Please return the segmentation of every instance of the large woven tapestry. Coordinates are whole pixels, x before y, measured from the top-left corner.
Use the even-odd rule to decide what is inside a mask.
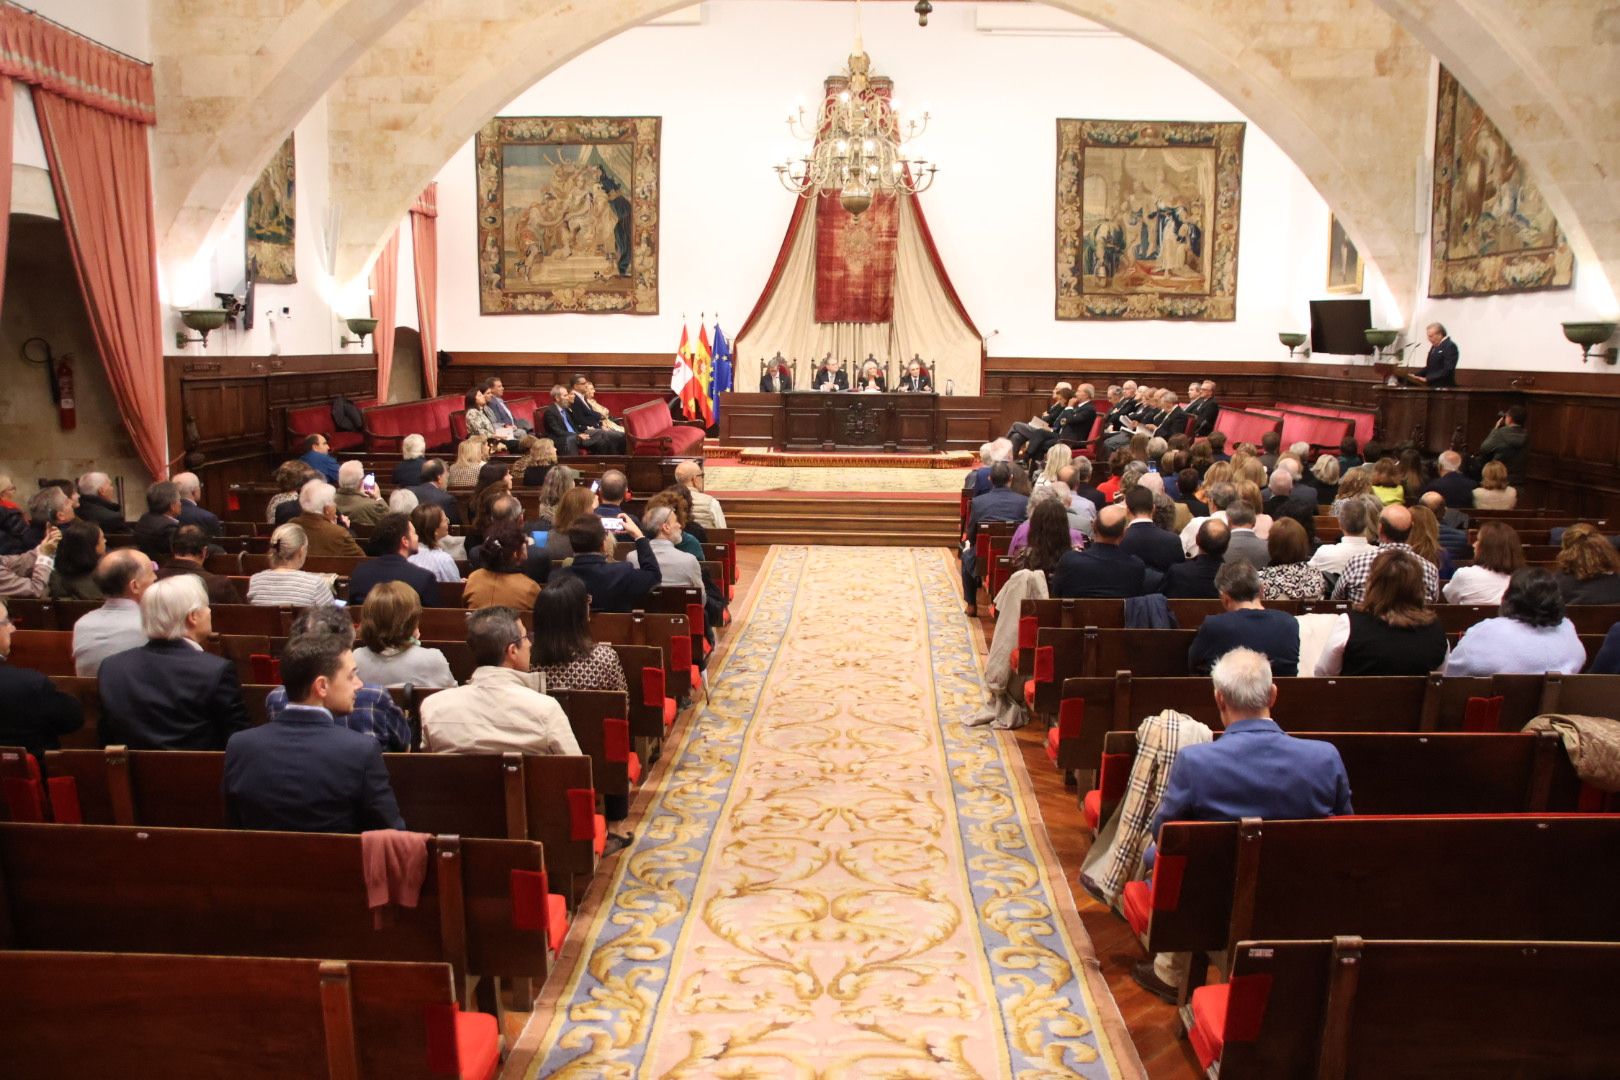
[[[483,314],[532,313],[657,314],[658,308],[658,261],[660,118],[654,117],[606,118],[501,117],[487,123],[476,138],[480,309]]]
[[[1439,74],[1429,296],[1450,297],[1519,292],[1570,287],[1573,279],[1573,255],[1555,218],[1524,167],[1493,123],[1444,67]]]
[[[290,135],[277,150],[248,195],[245,204],[245,254],[247,281],[266,284],[290,284],[296,282],[295,241],[295,154],[294,136]]]
[[[1235,319],[1239,212],[1244,124],[1059,119],[1056,212],[1056,318],[1061,319],[1162,319],[1227,321]]]
[[[899,224],[898,196],[875,193],[869,208],[857,216],[848,213],[835,193],[816,197],[816,235],[815,314],[816,322],[886,323],[893,319]],[[827,79],[824,92],[830,98],[845,90],[849,81],[844,75]],[[892,80],[881,77],[870,78],[871,89],[885,99],[892,95]]]

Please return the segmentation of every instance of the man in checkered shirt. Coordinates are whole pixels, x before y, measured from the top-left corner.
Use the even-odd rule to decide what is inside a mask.
[[[1412,515],[1405,506],[1391,505],[1385,507],[1379,518],[1379,545],[1353,557],[1339,578],[1332,595],[1331,599],[1361,603],[1372,565],[1378,555],[1390,550],[1405,551],[1418,561],[1422,569],[1426,594],[1428,603],[1438,603],[1441,599],[1440,582],[1435,564],[1419,555],[1406,543],[1413,525]]]
[[[408,721],[386,688],[366,685],[356,692],[353,710],[333,717],[335,721],[353,731],[374,736],[385,752],[405,752],[411,749],[412,738]],[[289,630],[289,642],[299,637],[312,634],[338,636],[352,646],[354,635],[352,618],[346,609],[330,605],[306,608],[295,620]],[[273,722],[288,703],[285,686],[277,686],[266,698],[267,719]]]

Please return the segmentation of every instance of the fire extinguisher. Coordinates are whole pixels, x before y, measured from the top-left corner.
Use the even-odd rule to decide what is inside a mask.
[[[76,407],[71,354],[65,354],[55,366],[54,371],[57,394],[57,404],[60,428],[64,431],[73,431],[76,426]]]

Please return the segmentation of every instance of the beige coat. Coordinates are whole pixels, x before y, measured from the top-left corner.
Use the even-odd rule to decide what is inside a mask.
[[[577,755],[581,753],[567,717],[556,700],[542,693],[542,675],[503,667],[477,667],[466,686],[436,692],[422,702],[422,744],[424,751],[461,754],[515,752],[546,755]]]

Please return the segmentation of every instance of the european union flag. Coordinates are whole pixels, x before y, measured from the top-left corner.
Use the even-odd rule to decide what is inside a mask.
[[[710,390],[714,423],[718,426],[720,414],[720,397],[723,392],[733,390],[733,358],[731,346],[716,322],[714,329],[712,351],[712,370]]]

